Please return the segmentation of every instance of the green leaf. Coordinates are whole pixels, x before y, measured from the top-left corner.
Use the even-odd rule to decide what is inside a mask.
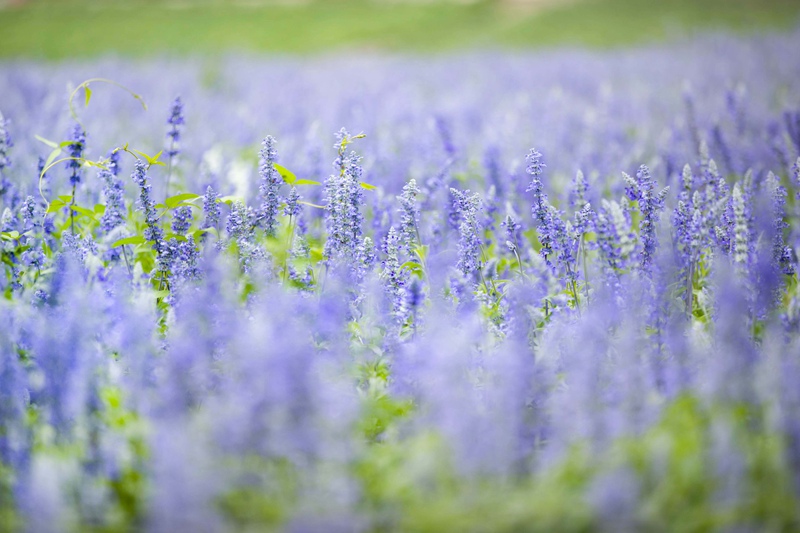
[[[12,231],[8,232],[2,232],[2,237],[7,240],[15,240],[19,239],[20,235],[21,234],[17,231]]]
[[[80,206],[74,205],[72,205],[71,208],[73,211],[87,216],[93,218],[95,214],[94,211],[88,209]]]
[[[216,233],[216,230],[213,228],[202,228],[195,230],[192,234],[192,235],[195,240],[199,239],[203,234],[211,232],[212,233]]]
[[[419,257],[422,262],[424,262],[426,258],[428,253],[429,247],[428,245],[416,245],[413,251],[416,256]]]
[[[225,203],[229,205],[233,202],[238,201],[243,201],[243,198],[238,196],[230,195],[228,196],[219,197],[217,200],[218,203]]]
[[[296,176],[290,171],[286,168],[276,163],[273,163],[273,167],[283,178],[286,183],[290,184],[294,184],[297,180]]]
[[[294,185],[321,185],[321,183],[317,181],[306,179],[299,179],[292,183]]]
[[[316,262],[320,261],[325,258],[324,257],[323,251],[321,248],[315,247],[310,249],[310,256],[312,260]]]
[[[38,135],[34,135],[35,138],[41,142],[49,146],[54,149],[59,148],[59,143],[46,139]]]
[[[361,187],[362,187],[367,190],[377,190],[377,187],[373,185],[369,184],[365,182],[360,182]]]
[[[67,203],[72,201],[72,195],[59,195],[57,198],[63,202]]]
[[[400,266],[401,269],[406,268],[413,272],[421,275],[423,273],[422,266],[420,263],[413,261],[407,261]]]
[[[106,205],[102,204],[96,204],[94,207],[94,212],[99,215],[103,215],[105,213],[106,209]]]
[[[43,168],[46,169],[50,166],[61,153],[62,151],[60,148],[56,147],[48,156],[46,160]]]
[[[174,208],[178,206],[187,200],[192,200],[200,197],[200,195],[192,193],[181,193],[168,198],[165,201],[166,207],[170,209]]]
[[[66,205],[66,203],[60,200],[54,200],[54,201],[50,203],[46,212],[47,214],[55,212]]]
[[[145,238],[142,236],[135,236],[131,237],[125,238],[115,241],[111,246],[113,248],[120,246],[129,245],[136,245],[141,244],[145,242]]]
[[[87,106],[88,107],[90,100],[92,92],[87,83],[85,86],[84,84],[85,98],[85,106]]]
[[[167,290],[157,290],[159,291],[154,291],[154,294],[156,298],[163,298],[169,295],[169,291]]]
[[[135,153],[143,157],[147,161],[150,166],[155,165],[159,165],[164,166],[166,165],[158,160],[164,150],[158,152],[155,156],[152,157],[145,153],[137,150],[131,149],[130,151]]]
[[[185,241],[188,239],[185,235],[173,233],[174,232],[167,232],[165,235],[165,239],[168,240],[175,239],[181,241]]]

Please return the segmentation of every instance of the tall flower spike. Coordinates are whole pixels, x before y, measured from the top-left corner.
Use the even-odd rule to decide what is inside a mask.
[[[400,226],[400,232],[401,246],[408,256],[414,257],[413,250],[418,241],[418,228],[420,212],[417,203],[417,196],[420,191],[416,184],[416,180],[412,179],[402,188],[402,194],[399,196],[401,217]]]
[[[637,172],[635,181],[624,172],[623,177],[626,183],[626,193],[629,199],[637,201],[641,215],[640,228],[640,239],[641,243],[640,258],[640,263],[643,270],[648,271],[652,262],[654,254],[658,244],[656,233],[656,227],[661,211],[664,207],[668,187],[656,194],[655,189],[655,182],[652,178],[647,166],[641,165]]]
[[[250,213],[246,205],[240,201],[236,201],[231,206],[231,210],[226,223],[226,230],[230,238],[234,240],[239,240],[247,237],[249,231]]]
[[[108,170],[102,169],[98,172],[98,176],[103,184],[103,194],[106,208],[100,220],[101,230],[107,234],[119,226],[124,223],[125,213],[124,186],[122,181],[118,179],[111,169],[112,168],[116,169],[116,163],[112,166],[110,165]]]
[[[218,202],[219,194],[209,185],[203,198],[203,210],[205,218],[203,225],[203,228],[213,228],[217,229],[218,227],[220,216],[220,207]]]
[[[590,203],[585,203],[581,209],[575,213],[575,221],[574,228],[577,235],[579,236],[589,231],[589,227],[591,223],[591,220],[594,214]]]
[[[681,197],[687,199],[691,197],[693,191],[694,185],[694,177],[690,165],[685,164],[682,171],[681,180],[682,191],[681,192]]]
[[[191,206],[185,205],[177,208],[173,211],[172,231],[177,234],[182,235],[188,232],[191,226],[193,216],[192,215]]]
[[[109,153],[108,162],[106,166],[108,169],[115,177],[119,175],[120,169],[120,153],[119,149],[115,149]]]
[[[71,131],[69,139],[70,143],[67,147],[67,151],[70,158],[66,163],[66,167],[71,171],[70,182],[73,187],[81,181],[80,171],[82,164],[81,159],[85,150],[86,138],[85,133],[79,124],[75,124]]]
[[[278,154],[275,139],[271,136],[267,136],[262,143],[263,147],[260,152],[260,163],[259,170],[261,179],[259,185],[261,204],[259,216],[261,220],[261,224],[268,236],[275,236],[277,227],[280,199],[278,192],[281,185],[281,176],[273,166],[277,161]]]
[[[459,257],[457,266],[466,278],[476,272],[482,267],[480,242],[480,226],[478,215],[481,205],[480,197],[477,193],[471,194],[469,190],[461,191],[451,188],[451,192],[455,199],[456,208],[460,214],[461,222],[459,226]]]
[[[160,257],[164,250],[164,242],[163,231],[159,225],[158,216],[155,202],[152,198],[151,190],[152,188],[147,177],[145,163],[138,158],[135,163],[135,167],[131,177],[134,182],[139,188],[138,209],[144,213],[146,228],[144,232],[144,236],[147,241],[153,242],[153,247]]]
[[[401,267],[399,258],[400,244],[400,238],[393,225],[389,230],[384,243],[384,252],[386,256],[383,265],[381,276],[384,281],[384,287],[389,298],[392,310],[392,315],[396,322],[402,324],[405,319],[405,304],[406,298],[405,289],[408,279],[408,272]]]
[[[371,270],[377,259],[374,243],[369,236],[363,238],[363,241],[357,245],[355,260],[352,265],[351,269],[353,276],[355,282],[360,283],[364,278],[365,274]]]
[[[182,126],[184,124],[183,107],[180,97],[176,97],[171,107],[170,115],[167,121],[168,129],[166,134],[168,141],[167,151],[168,159],[168,167],[167,176],[165,184],[165,197],[169,196],[170,185],[170,181],[175,160],[180,152],[179,146],[180,142]]]
[[[508,214],[505,219],[501,224],[505,231],[505,244],[508,250],[512,253],[518,252],[518,239],[521,226],[511,214]]]
[[[537,224],[537,229],[541,246],[540,255],[544,258],[547,265],[553,267],[550,258],[553,252],[552,223],[552,215],[547,194],[544,192],[544,188],[540,178],[543,169],[546,165],[541,162],[541,153],[532,148],[526,157],[526,172],[533,177],[525,192],[533,191],[533,205],[531,209],[533,217]]]
[[[750,243],[749,228],[746,214],[744,197],[739,183],[735,183],[732,195],[732,204],[734,219],[733,260],[739,270],[746,270],[748,265],[750,253],[749,247]]]
[[[325,218],[328,237],[325,244],[324,255],[328,260],[345,259],[349,261],[355,258],[358,246],[361,242],[363,217],[360,209],[363,202],[363,190],[361,186],[361,180],[362,170],[360,164],[360,158],[352,151],[347,157],[340,152],[333,165],[340,170],[338,175],[332,174],[325,183],[326,214]],[[339,132],[337,139],[347,132]],[[348,137],[341,137],[343,143]]]
[[[289,195],[286,200],[286,205],[284,208],[283,213],[285,216],[294,217],[296,218],[302,211],[302,206],[300,203],[301,196],[299,194],[296,187],[292,186]]]
[[[784,219],[785,214],[784,209],[786,201],[787,192],[773,172],[769,172],[765,182],[766,187],[770,195],[772,216],[773,248],[773,261],[777,268],[785,274],[790,275],[794,273],[794,266],[792,263],[792,254],[790,249],[785,246],[783,232],[788,226]]]
[[[41,227],[41,222],[37,214],[37,205],[34,197],[29,195],[24,201],[20,209],[23,224],[22,226],[25,231],[34,228]]]
[[[572,184],[572,187],[570,193],[569,202],[571,207],[577,209],[581,209],[587,202],[588,183],[582,171],[578,170]]]
[[[170,115],[167,121],[168,130],[166,135],[169,143],[167,147],[167,154],[170,160],[180,154],[180,149],[179,145],[181,139],[182,127],[185,123],[183,112],[183,104],[180,97],[176,97],[171,106]]]
[[[532,176],[533,180],[526,190],[526,192],[533,190],[535,190],[535,182],[540,175],[542,174],[543,170],[546,166],[541,160],[542,154],[532,147],[526,157],[526,172]]]
[[[10,148],[14,146],[9,131],[9,122],[0,112],[0,175],[6,167],[10,166],[11,162],[9,155]]]
[[[601,256],[608,267],[613,271],[627,267],[631,256],[635,250],[635,235],[631,228],[631,222],[628,215],[617,202],[603,199],[601,207],[594,220],[594,232],[598,235],[594,245],[599,251]]]

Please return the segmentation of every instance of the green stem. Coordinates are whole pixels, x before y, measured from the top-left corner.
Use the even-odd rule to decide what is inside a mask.
[[[74,210],[72,209],[75,204],[76,184],[73,184],[72,189],[72,196],[70,206],[70,222],[71,232],[73,236],[75,235],[74,222]]]
[[[132,270],[129,262],[128,259],[126,249],[124,244],[123,246],[121,246],[123,252],[123,256],[130,276],[132,277]]]
[[[585,241],[585,233],[581,235],[581,241],[579,251],[579,255],[582,251],[582,257],[583,271],[585,283],[586,294],[587,300],[589,295],[589,274],[587,266],[587,251]]]
[[[580,309],[580,304],[579,299],[577,294],[576,283],[571,270],[568,263],[566,267],[569,278],[571,278],[568,284],[571,288],[572,293],[575,303],[575,307],[579,315],[581,314]]]
[[[287,248],[284,260],[283,273],[283,281],[285,285],[288,273],[288,260],[292,250],[295,225],[293,225],[293,217],[291,214],[289,217],[289,226],[290,230],[287,244]]]
[[[515,244],[513,252],[517,259],[519,268],[519,272],[522,277],[525,277],[523,270],[521,259],[518,253],[516,245]]]

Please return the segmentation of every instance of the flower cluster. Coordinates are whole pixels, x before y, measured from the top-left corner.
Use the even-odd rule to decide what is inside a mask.
[[[185,97],[171,106],[168,162],[142,152],[161,134],[112,98],[97,98],[61,145],[67,168],[34,135],[62,127],[50,121],[52,76],[71,73],[74,65],[0,64],[0,92],[8,106],[0,126],[0,530],[175,531],[667,531],[795,531],[800,521],[800,288],[797,267],[800,238],[800,150],[796,109],[779,109],[797,86],[794,51],[800,47],[800,32],[749,39],[719,36],[688,47],[655,46],[635,53],[484,55],[439,59],[388,58],[367,63],[337,57],[264,60],[231,57],[224,92],[195,86],[203,67],[189,63],[175,75]],[[173,94],[154,74],[161,59],[122,66],[156,95]],[[325,136],[343,123],[363,125],[368,135],[339,130],[332,150]],[[198,128],[184,134],[183,100],[197,110]],[[171,194],[153,194],[170,179],[179,152],[182,170]],[[86,149],[87,136],[110,156],[93,161]],[[321,168],[324,160],[335,161],[327,180]]]

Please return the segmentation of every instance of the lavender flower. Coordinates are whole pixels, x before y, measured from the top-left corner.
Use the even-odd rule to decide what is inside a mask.
[[[219,196],[211,186],[208,186],[205,194],[203,198],[203,210],[205,218],[203,225],[203,228],[217,228],[220,217],[220,207],[218,201]]]
[[[120,149],[115,149],[110,152],[108,157],[108,161],[106,165],[108,169],[115,177],[119,175],[120,169]]]
[[[731,199],[734,218],[733,236],[733,261],[740,270],[746,270],[749,263],[750,253],[750,233],[745,206],[745,200],[739,183],[735,183]]]
[[[627,267],[630,259],[636,247],[635,236],[631,228],[631,222],[629,214],[615,201],[609,201],[603,198],[602,205],[595,218],[593,230],[598,236],[594,247],[599,250],[601,258],[605,264],[607,273],[612,274]]]
[[[166,136],[169,142],[167,149],[167,154],[171,163],[173,158],[180,154],[179,144],[180,145],[182,127],[185,123],[183,112],[183,104],[179,95],[174,100],[171,106],[169,118],[167,120],[168,130]]]
[[[385,254],[385,258],[382,263],[383,266],[381,275],[384,281],[384,287],[390,302],[393,318],[399,324],[404,323],[406,318],[406,286],[408,282],[408,271],[401,267],[399,258],[400,248],[400,238],[393,225],[389,230],[385,240],[383,250]]]
[[[521,226],[513,216],[509,213],[501,224],[505,231],[505,244],[508,250],[513,253],[516,253],[518,249],[518,242]]]
[[[226,223],[226,230],[230,239],[237,240],[248,238],[252,230],[251,226],[253,215],[250,208],[240,201],[234,201],[231,206],[231,210]]]
[[[279,210],[280,199],[278,191],[282,183],[281,177],[277,170],[273,166],[277,161],[278,156],[275,139],[271,136],[267,136],[262,143],[263,147],[260,153],[260,164],[259,171],[261,179],[259,185],[260,196],[262,203],[260,208],[259,217],[263,228],[268,236],[275,236],[277,226],[278,222],[277,218]]]
[[[547,195],[544,190],[540,177],[545,166],[540,160],[542,155],[533,148],[526,157],[527,164],[526,171],[532,178],[532,182],[527,186],[526,192],[533,191],[533,197],[532,215],[537,224],[537,229],[541,246],[540,254],[548,265],[552,267],[550,257],[553,252],[553,227],[552,212]]]
[[[784,220],[785,213],[784,208],[786,201],[787,192],[782,186],[778,178],[770,171],[766,179],[765,186],[770,196],[771,204],[772,227],[770,229],[773,235],[772,252],[772,259],[777,268],[786,275],[792,275],[794,272],[794,266],[792,262],[792,253],[790,248],[784,245],[784,230],[789,226]]]
[[[193,217],[191,207],[186,205],[177,207],[173,212],[172,219],[172,231],[177,234],[182,235],[188,232],[191,226]]]
[[[169,287],[174,292],[178,287],[180,283],[189,280],[196,280],[200,279],[201,275],[198,263],[199,251],[193,237],[189,236],[186,240],[169,239],[165,246],[165,257],[164,261],[166,268],[169,272]]]
[[[575,217],[574,228],[575,232],[578,237],[589,231],[589,229],[594,213],[590,203],[584,203],[580,210],[575,213]]]
[[[292,186],[288,198],[287,196],[286,205],[283,210],[283,213],[285,216],[297,218],[300,214],[302,210],[302,206],[300,203],[301,196],[299,194],[296,187]]]
[[[482,266],[481,253],[480,226],[478,216],[481,206],[480,196],[476,193],[470,194],[470,190],[462,191],[453,188],[449,189],[455,200],[456,208],[460,215],[461,221],[459,228],[459,256],[457,268],[468,278],[478,272]]]
[[[9,155],[10,148],[14,146],[10,135],[9,128],[10,122],[0,112],[0,175],[3,174],[4,169],[11,165],[11,161]]]
[[[328,237],[325,244],[324,254],[326,258],[336,260],[356,257],[356,250],[361,241],[363,216],[360,209],[363,202],[363,190],[361,186],[361,180],[362,170],[360,164],[360,159],[354,152],[345,157],[342,153],[333,164],[341,169],[339,175],[331,175],[325,183],[326,215],[325,219],[328,232]]]
[[[139,189],[138,209],[144,213],[146,227],[144,231],[144,236],[146,240],[153,243],[153,248],[160,257],[164,250],[164,242],[163,231],[159,224],[158,216],[154,201],[151,195],[151,187],[147,176],[145,163],[138,158],[135,163],[135,167],[131,177]]]
[[[401,218],[399,231],[401,242],[401,247],[409,257],[414,257],[413,251],[418,241],[418,237],[419,233],[418,228],[420,214],[417,202],[417,196],[420,191],[416,184],[416,180],[412,179],[402,188],[402,193],[399,197]]]
[[[34,196],[27,196],[20,209],[22,220],[23,231],[27,231],[35,228],[41,225],[40,219],[37,215],[37,204],[33,197]]]
[[[588,183],[582,171],[578,170],[572,184],[569,197],[569,203],[572,208],[580,209],[587,203]]]
[[[80,170],[86,142],[86,135],[82,128],[79,124],[75,124],[70,133],[69,139],[71,142],[67,147],[68,156],[72,158],[66,162],[66,167],[71,170],[70,182],[73,188],[81,181]]]
[[[98,177],[103,183],[103,195],[105,202],[105,210],[100,220],[101,230],[107,234],[124,223],[125,214],[124,184],[115,174],[118,170],[117,163],[115,162],[109,165],[109,170],[99,170]]]
[[[668,187],[664,188],[656,195],[655,190],[655,181],[651,178],[649,169],[643,164],[637,172],[635,181],[623,172],[623,177],[626,183],[626,194],[629,199],[637,201],[641,215],[639,237],[641,242],[640,263],[643,270],[649,271],[658,242],[656,235],[656,225],[661,212],[664,207],[664,203]]]

